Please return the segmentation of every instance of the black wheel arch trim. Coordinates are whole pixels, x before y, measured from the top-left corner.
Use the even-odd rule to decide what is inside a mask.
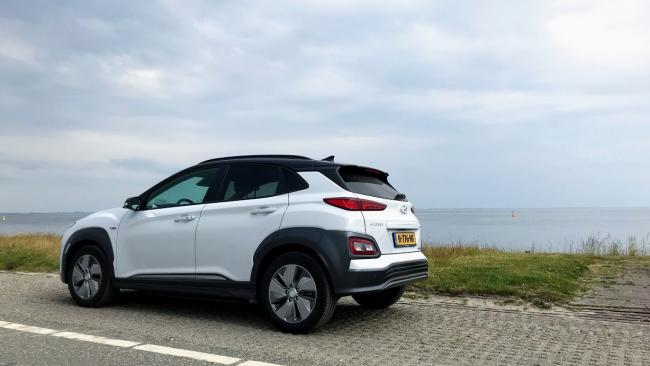
[[[349,253],[348,242],[348,237],[358,237],[370,240],[376,245],[375,239],[364,233],[345,231],[329,230],[317,227],[291,227],[281,229],[267,236],[258,247],[253,256],[253,266],[251,274],[251,283],[257,283],[263,274],[263,270],[267,267],[274,258],[272,254],[277,250],[283,252],[293,249],[301,249],[313,253],[324,266],[336,294],[339,288],[347,282],[346,277],[348,273],[350,262],[353,258]]]
[[[115,279],[113,266],[114,262],[114,254],[111,240],[106,229],[99,227],[87,227],[79,230],[72,234],[65,244],[62,257],[60,274],[62,282],[67,283],[66,274],[70,254],[75,252],[78,247],[90,242],[100,247],[106,257],[111,280]]]

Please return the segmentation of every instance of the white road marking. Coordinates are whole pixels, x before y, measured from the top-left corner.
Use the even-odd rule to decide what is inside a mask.
[[[192,359],[227,365],[233,365],[241,360],[236,358],[175,348],[168,347],[123,340],[109,338],[98,336],[50,329],[9,322],[0,320],[0,328],[33,333],[41,335],[58,337],[73,340],[84,341],[125,348],[130,348],[138,350],[179,357],[191,358]],[[249,360],[237,365],[239,366],[282,366],[280,365]]]
[[[51,329],[31,326],[15,323],[6,322],[2,321],[4,322],[0,322],[0,327],[7,329],[9,329],[28,332],[37,334],[46,335],[51,334],[57,332]]]
[[[107,338],[99,336],[89,335],[71,332],[60,332],[52,334],[52,336],[65,338],[70,339],[102,344],[126,348],[135,346],[141,344],[141,342],[135,342],[115,339]]]
[[[228,365],[238,362],[241,359],[217,355],[174,348],[167,347],[148,344],[144,344],[132,348],[139,350],[174,356],[189,358],[197,360]]]
[[[274,364],[256,361],[246,361],[236,366],[282,366],[280,365]]]

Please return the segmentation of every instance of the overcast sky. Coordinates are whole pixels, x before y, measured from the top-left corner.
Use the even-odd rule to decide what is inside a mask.
[[[650,206],[650,1],[373,1],[330,0],[285,2],[277,0],[216,2],[0,1],[0,212],[95,210],[119,205],[175,171],[209,158],[235,154],[286,153],[322,158],[334,153],[336,160],[387,169],[395,186],[420,207]]]

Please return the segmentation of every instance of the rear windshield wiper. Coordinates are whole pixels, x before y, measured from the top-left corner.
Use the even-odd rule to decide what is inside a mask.
[[[406,201],[406,195],[402,193],[398,193],[394,198],[394,200],[402,201]]]

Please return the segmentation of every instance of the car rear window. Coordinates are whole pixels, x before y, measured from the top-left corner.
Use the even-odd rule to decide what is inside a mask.
[[[345,188],[351,192],[386,199],[396,199],[399,192],[388,183],[386,174],[376,170],[366,168],[352,167],[341,167],[339,170],[339,174],[343,181],[346,187]]]

